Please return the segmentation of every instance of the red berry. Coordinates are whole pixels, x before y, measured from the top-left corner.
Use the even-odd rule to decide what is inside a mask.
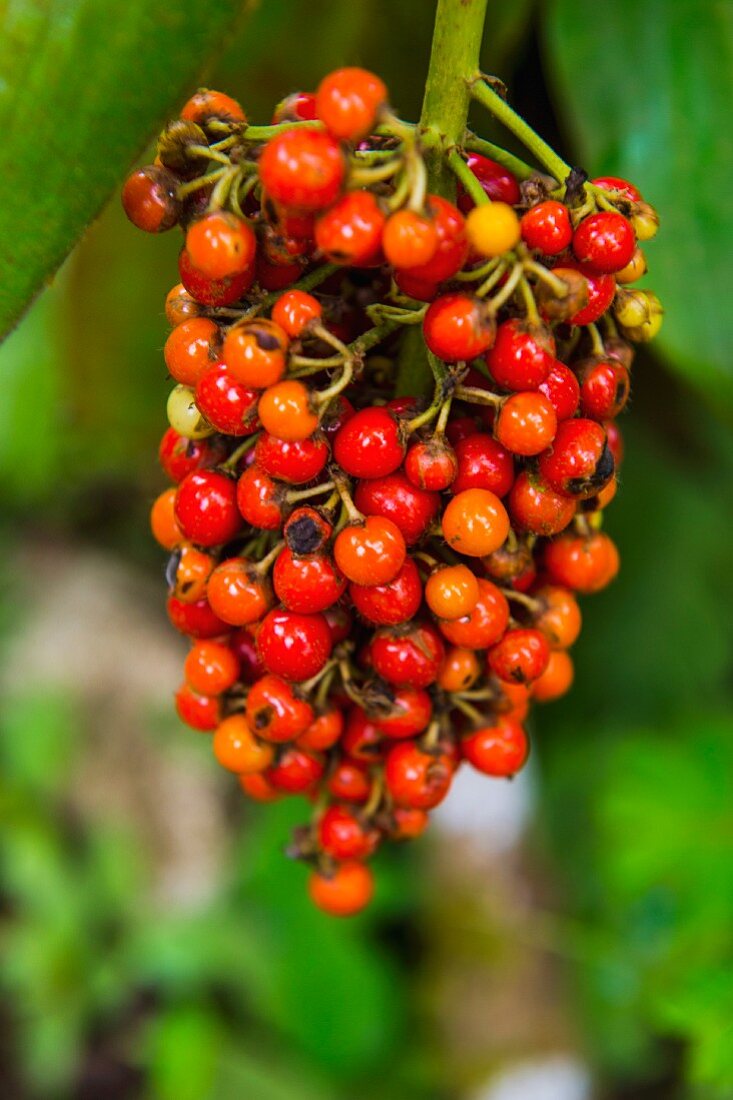
[[[395,688],[391,710],[388,715],[378,717],[377,726],[384,736],[397,740],[415,736],[426,730],[432,717],[433,709],[430,696],[425,690],[408,687]]]
[[[228,212],[215,211],[190,224],[186,234],[186,250],[191,263],[205,278],[216,280],[238,275],[252,267],[255,255],[256,241],[254,233],[248,222]]]
[[[320,321],[322,316],[322,307],[319,301],[309,293],[297,289],[293,289],[285,292],[278,300],[273,307],[271,316],[273,321],[281,327],[291,339],[296,339],[302,336],[308,327]]]
[[[316,221],[315,239],[317,247],[329,262],[351,266],[365,266],[377,261],[381,254],[381,243],[385,217],[375,197],[370,191],[348,191]]]
[[[232,304],[244,295],[254,280],[254,267],[251,266],[233,275],[218,279],[213,279],[205,275],[195,267],[185,247],[179,254],[179,273],[182,284],[191,296],[205,306],[227,306]]]
[[[264,318],[257,318],[241,324],[234,325],[228,332],[223,345],[222,356],[231,374],[242,384],[253,389],[264,389],[277,383],[285,373],[287,365],[288,335],[275,321]]]
[[[257,622],[263,617],[273,604],[272,590],[268,579],[249,561],[239,556],[223,560],[213,571],[208,579],[207,596],[214,611],[223,621],[234,626],[246,626]]]
[[[428,262],[411,267],[407,273],[400,272],[398,281],[406,293],[413,293],[406,289],[407,284],[401,281],[408,278],[409,283],[416,283],[424,287],[436,284],[452,277],[462,267],[468,253],[468,245],[465,232],[465,220],[455,205],[440,196],[430,195],[427,201],[426,208],[428,215],[432,217],[437,236],[437,248]],[[430,300],[435,294],[430,292],[425,300]]]
[[[579,272],[585,279],[588,296],[586,304],[568,319],[570,324],[583,326],[597,321],[610,307],[616,292],[616,282],[612,275],[599,273],[593,268],[586,264],[565,259],[561,264],[553,269],[554,274],[562,277],[565,272],[570,271]]]
[[[315,211],[323,209],[332,203],[340,194],[345,172],[345,160],[338,142],[329,134],[309,129],[291,129],[275,135],[264,147],[259,163],[260,178],[267,195],[288,209],[304,211]]]
[[[178,483],[188,474],[196,470],[216,466],[224,457],[226,453],[222,442],[214,437],[197,440],[193,440],[180,435],[174,428],[168,428],[161,439],[158,452],[159,460],[164,471],[171,480]]]
[[[164,358],[168,372],[178,382],[187,386],[195,386],[202,374],[220,358],[221,331],[216,323],[205,317],[193,317],[174,328],[169,335],[164,346]]]
[[[122,190],[121,200],[125,213],[130,221],[138,228],[146,232],[155,233],[163,232],[173,227],[181,217],[182,205],[176,195],[178,181],[172,172],[163,167],[151,165],[134,172],[127,178]]]
[[[272,477],[295,485],[304,484],[311,481],[321,473],[327,463],[329,455],[329,448],[322,433],[317,433],[305,440],[295,441],[286,441],[263,432],[258,439],[255,449],[255,460],[259,467]]]
[[[402,742],[390,750],[385,763],[385,779],[388,791],[396,804],[407,808],[430,809],[436,806],[445,798],[451,783],[454,768],[451,759],[444,753],[427,753],[411,742]]]
[[[335,798],[354,803],[363,803],[367,801],[371,792],[372,786],[368,770],[364,765],[352,760],[343,760],[338,762],[330,774],[326,785],[330,794]]]
[[[473,557],[482,557],[499,548],[507,537],[509,529],[509,519],[502,501],[491,491],[482,489],[468,489],[457,493],[447,504],[441,521],[443,534],[449,546],[458,553]]]
[[[225,474],[215,470],[198,470],[187,475],[180,483],[176,494],[175,509],[176,518],[186,537],[198,545],[206,547],[219,545],[228,542],[238,533],[241,527],[241,517],[237,504],[237,483]]]
[[[322,80],[317,90],[315,104],[317,116],[325,125],[330,134],[339,140],[354,141],[367,135],[375,125],[379,111],[387,99],[387,90],[383,81],[373,73],[361,68],[349,67],[333,71]]]
[[[529,248],[538,250],[545,255],[556,255],[569,247],[573,237],[573,231],[567,206],[553,200],[546,200],[529,209],[523,216],[520,223],[521,227],[522,239]]]
[[[619,554],[614,544],[605,532],[595,532],[587,536],[577,536],[566,532],[547,544],[544,555],[545,568],[550,581],[584,594],[590,594],[605,588],[617,574],[619,567]]]
[[[220,701],[217,697],[198,693],[186,682],[178,690],[175,695],[175,704],[178,715],[183,722],[195,729],[201,731],[210,731],[215,729],[218,724],[220,715]]]
[[[266,431],[282,440],[299,441],[307,439],[317,430],[319,424],[318,415],[313,410],[308,389],[301,381],[293,379],[284,379],[264,391],[259,401],[258,412],[262,424]]]
[[[336,860],[365,859],[373,853],[379,841],[379,832],[343,806],[331,805],[325,811],[318,824],[318,840],[322,849]]]
[[[392,581],[381,585],[363,586],[352,583],[349,587],[349,594],[356,610],[366,621],[379,625],[395,625],[411,619],[417,612],[422,601],[422,585],[417,567],[412,559],[408,557]]]
[[[533,326],[522,320],[513,318],[502,323],[498,327],[494,344],[487,354],[486,361],[494,381],[505,390],[536,390],[547,377],[551,368],[554,351],[554,342],[549,331]]]
[[[316,93],[300,91],[292,94],[281,101],[276,108],[273,115],[273,124],[279,124],[284,122],[313,121],[317,119],[316,108]]]
[[[445,653],[443,642],[434,627],[426,623],[414,623],[407,629],[384,629],[376,633],[370,646],[371,661],[375,672],[386,681],[397,686],[426,687],[435,682]]]
[[[349,418],[336,434],[333,443],[333,454],[336,463],[350,476],[361,478],[380,478],[392,473],[401,465],[405,450],[399,423],[391,411],[382,406],[370,406],[359,411]]]
[[[495,333],[495,323],[491,314],[481,300],[459,291],[440,296],[430,305],[423,321],[423,333],[428,349],[439,358],[447,362],[473,359],[487,351],[493,341]]]
[[[242,517],[252,526],[264,530],[277,530],[283,523],[285,503],[281,487],[264,471],[254,463],[241,476],[237,484],[236,494],[237,504]]]
[[[294,556],[290,549],[285,547],[278,556],[273,571],[273,585],[278,598],[288,610],[309,614],[323,611],[335,604],[345,591],[347,582],[328,555],[322,553]]]
[[[331,634],[326,620],[319,614],[308,615],[285,610],[273,610],[264,618],[257,635],[257,646],[260,656],[268,671],[285,679],[299,682],[309,679],[319,672],[330,656],[332,645]]]
[[[628,369],[615,359],[590,359],[578,364],[576,368],[580,382],[580,403],[582,415],[600,421],[616,417],[626,405],[630,391],[630,377]]]
[[[580,222],[573,236],[573,252],[578,260],[589,265],[597,272],[609,274],[619,271],[631,261],[636,247],[636,238],[630,222],[618,212],[603,210],[588,216]]]
[[[406,556],[406,547],[404,537],[395,523],[380,516],[367,516],[363,523],[352,523],[342,529],[334,541],[334,557],[342,573],[352,582],[362,585],[379,585],[386,584],[393,580],[401,569]]]
[[[196,638],[211,638],[226,634],[229,628],[214,612],[205,598],[192,602],[185,602],[174,596],[169,596],[166,607],[169,618],[175,628],[186,635]]]
[[[593,179],[591,183],[596,186],[616,193],[620,196],[634,202],[638,202],[642,200],[642,194],[633,184],[623,178],[612,176],[604,176]]]
[[[503,402],[496,419],[494,430],[498,441],[513,454],[524,456],[532,456],[540,453],[552,444],[557,428],[557,419],[553,405],[547,397],[540,393],[531,391],[512,395]]]
[[[187,682],[194,691],[206,695],[218,695],[232,687],[239,677],[239,662],[236,655],[228,645],[206,640],[199,640],[193,646],[186,658],[184,665],[184,674]]]
[[[258,679],[252,686],[247,696],[245,715],[250,729],[258,736],[269,742],[278,743],[291,741],[305,732],[313,722],[314,712],[309,703],[299,697],[291,684],[277,676],[267,674]]]
[[[246,115],[239,103],[225,94],[215,90],[202,88],[197,91],[186,103],[181,111],[181,119],[192,121],[204,126],[213,119],[221,121],[240,123],[246,123]]]
[[[467,157],[468,166],[476,177],[487,196],[493,201],[503,202],[512,206],[517,205],[522,200],[518,182],[510,171],[495,161],[478,153],[469,153]],[[458,204],[461,210],[466,213],[474,206],[474,202],[463,188],[459,186]]]
[[[276,789],[292,794],[304,793],[312,789],[322,776],[325,769],[323,758],[319,755],[308,752],[296,746],[290,746],[280,753],[274,765],[267,769],[266,777]]]
[[[441,491],[450,487],[458,473],[458,462],[456,453],[444,437],[436,435],[427,440],[413,444],[407,452],[404,463],[405,473],[408,479],[415,487],[430,491]]]
[[[359,511],[368,516],[381,516],[392,521],[399,529],[408,545],[415,543],[423,536],[438,513],[440,506],[440,499],[436,493],[417,488],[400,472],[359,482],[354,493],[354,502]]]
[[[526,531],[535,535],[548,537],[556,534],[565,529],[575,515],[577,505],[573,499],[550,488],[537,476],[526,470],[519,474],[507,498],[507,504],[513,527],[520,531]]]
[[[461,743],[461,752],[464,758],[483,774],[492,776],[509,778],[518,772],[525,763],[528,753],[528,743],[525,731],[519,722],[503,716],[498,716],[495,724],[482,727],[463,739]]]
[[[330,915],[339,916],[350,916],[357,913],[368,905],[373,895],[373,878],[370,870],[362,862],[350,861],[339,865],[333,873],[327,875],[319,872],[313,872],[309,880],[309,892],[311,899],[317,907]]]
[[[313,554],[323,551],[331,536],[333,528],[330,522],[319,511],[307,505],[294,509],[284,526],[283,533],[286,544],[292,553],[298,556]]]
[[[341,738],[344,727],[343,712],[336,706],[332,706],[316,716],[314,720],[303,733],[298,736],[297,741],[299,747],[315,751],[326,751],[335,745]]]
[[[528,683],[538,678],[544,671],[549,661],[550,649],[548,641],[543,633],[534,629],[517,628],[508,630],[502,639],[489,650],[488,657],[489,668],[499,679],[513,683]]]
[[[500,497],[504,497],[511,487],[514,479],[514,462],[511,454],[498,442],[485,434],[476,432],[454,444],[458,467],[455,479],[450,488],[454,494],[470,489],[486,489]]]
[[[580,387],[577,379],[573,371],[559,360],[554,359],[545,381],[540,384],[537,390],[550,400],[554,408],[558,422],[574,416],[578,409],[580,398]]]
[[[587,499],[593,496],[610,481],[614,473],[614,460],[606,439],[606,434],[602,426],[592,420],[581,418],[562,421],[558,428],[552,447],[540,456],[538,466],[540,475],[551,488],[576,499]]]
[[[440,622],[440,631],[453,645],[468,649],[486,649],[500,639],[507,627],[509,616],[509,606],[506,598],[496,585],[482,578],[477,578],[479,590],[479,597],[473,609],[469,614],[456,619]]]
[[[257,404],[259,395],[256,390],[249,389],[233,376],[224,362],[212,364],[197,381],[195,393],[196,404],[200,412],[216,431],[235,436],[248,435],[257,430]]]
[[[382,246],[385,257],[398,271],[405,271],[429,263],[435,253],[438,243],[438,236],[433,220],[404,207],[392,214],[385,223],[382,239]]]

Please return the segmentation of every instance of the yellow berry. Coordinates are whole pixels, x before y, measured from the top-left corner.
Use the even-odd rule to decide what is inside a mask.
[[[167,415],[171,427],[181,435],[190,439],[201,439],[213,434],[214,430],[201,414],[196,404],[194,390],[184,385],[177,385],[170,393],[167,404]]]
[[[621,270],[616,273],[616,279],[619,284],[627,284],[635,282],[645,274],[647,270],[646,260],[642,249],[637,247],[631,261]]]
[[[521,234],[519,218],[511,206],[501,202],[491,202],[475,206],[467,216],[466,227],[467,236],[474,250],[479,254],[488,258],[500,255],[516,246],[520,239]]]

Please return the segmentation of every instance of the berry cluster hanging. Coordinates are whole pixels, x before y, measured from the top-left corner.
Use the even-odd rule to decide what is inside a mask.
[[[661,307],[652,292],[627,288],[646,271],[640,244],[656,232],[657,216],[632,184],[619,178],[553,180],[478,138],[438,153],[457,178],[456,202],[430,190],[425,132],[393,116],[382,80],[353,67],[327,75],[315,94],[297,93],[278,106],[271,126],[250,126],[240,105],[220,92],[200,90],[159,138],[156,162],[130,175],[121,196],[129,219],[142,230],[159,232],[181,224],[180,282],[167,296],[166,366],[174,381],[159,459],[172,483],[151,509],[153,535],[168,552],[168,612],[175,627],[192,639],[175,705],[184,723],[212,734],[215,757],[257,801],[304,793],[314,805],[311,822],[297,831],[289,853],[311,864],[310,893],[316,905],[333,914],[350,915],[367,904],[374,888],[368,861],[383,840],[417,837],[464,762],[490,777],[511,777],[527,760],[526,718],[530,704],[561,697],[574,679],[570,649],[582,626],[576,597],[605,588],[618,571],[618,553],[603,528],[603,512],[615,495],[623,441],[614,420],[629,398],[632,341],[648,341],[660,327]]]

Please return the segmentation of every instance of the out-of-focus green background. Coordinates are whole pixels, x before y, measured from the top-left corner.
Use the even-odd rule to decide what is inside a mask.
[[[729,216],[733,155],[729,118],[733,89],[733,7],[713,0],[618,0],[595,6],[576,0],[491,0],[482,64],[505,78],[514,104],[576,164],[631,177],[662,214],[662,233],[649,247],[650,285],[663,295],[668,315],[661,339],[635,363],[622,489],[607,518],[624,560],[613,589],[587,602],[574,691],[534,718],[529,825],[509,848],[463,824],[380,858],[381,890],[371,913],[344,925],[313,912],[304,898],[304,873],[280,853],[304,806],[245,807],[213,763],[206,740],[179,725],[169,706],[184,647],[166,628],[160,554],[148,536],[146,512],[163,481],[154,459],[168,386],[162,361],[164,293],[175,280],[176,238],[147,239],[124,222],[116,196],[0,351],[0,588],[2,820],[0,1087],[3,1097],[307,1100],[493,1098],[491,1076],[519,1063],[537,1063],[544,1093],[525,1084],[502,1100],[728,1099],[733,1095],[733,794],[731,481],[733,223]],[[0,291],[11,317],[53,252],[57,259],[160,122],[196,84],[208,56],[207,82],[241,98],[253,120],[267,121],[277,100],[346,62],[381,71],[402,114],[416,117],[434,13],[429,0],[259,0],[233,26],[226,21],[238,4],[174,3],[20,2],[5,7],[0,63],[0,112],[6,136],[0,156]],[[579,1068],[572,1087],[550,1092],[557,1055]],[[145,41],[124,37],[138,14]],[[501,797],[488,779],[481,800]]]

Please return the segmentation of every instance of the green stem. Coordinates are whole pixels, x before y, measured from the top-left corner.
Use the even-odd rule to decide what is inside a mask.
[[[294,128],[301,129],[309,128],[312,129],[324,129],[323,123],[317,120],[311,121],[287,122],[271,125],[247,126],[243,132],[242,136],[244,140],[253,142],[266,141],[278,134]]]
[[[455,194],[455,184],[444,158],[444,150],[460,144],[464,135],[471,98],[470,80],[477,71],[487,0],[438,0],[430,61],[420,121],[424,136],[431,190],[450,198]]]
[[[449,167],[471,197],[477,206],[491,201],[485,192],[478,179],[471,170],[457,149],[453,149],[448,154],[447,159]]]
[[[468,132],[462,147],[469,152],[474,152],[490,158],[509,170],[517,179],[526,180],[537,174],[537,169],[501,147]]]
[[[481,76],[475,76],[471,89],[472,96],[480,103],[524,144],[559,183],[563,185],[572,169],[485,81]]]

